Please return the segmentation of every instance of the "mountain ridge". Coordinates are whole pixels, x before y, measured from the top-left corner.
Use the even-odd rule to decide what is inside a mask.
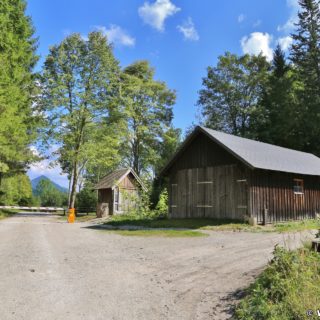
[[[35,192],[36,188],[40,181],[44,180],[48,180],[49,181],[53,184],[55,188],[61,192],[66,193],[68,193],[68,189],[64,187],[63,187],[56,183],[46,176],[44,175],[40,175],[42,176],[38,176],[38,177],[31,180],[32,189],[33,193]]]

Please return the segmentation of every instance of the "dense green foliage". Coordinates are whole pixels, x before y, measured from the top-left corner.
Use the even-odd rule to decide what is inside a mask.
[[[97,205],[97,192],[98,191],[94,190],[88,186],[86,186],[77,194],[76,207],[77,208],[81,210],[91,209],[91,211],[95,211],[97,209],[95,209]]]
[[[32,194],[32,189],[30,180],[28,176],[24,173],[15,174],[10,176],[8,175],[4,178],[3,178],[0,191],[0,205],[20,205],[24,206],[28,205],[32,205],[36,203],[36,199],[33,199]]]
[[[320,255],[305,249],[301,249],[297,251],[288,251],[278,246],[275,250],[273,259],[267,268],[258,278],[252,286],[248,290],[246,298],[241,302],[236,311],[237,319],[250,320],[281,320],[304,319],[310,319],[306,312],[310,310],[316,311],[320,304]]]
[[[205,125],[211,128],[242,136],[247,136],[249,130],[251,117],[256,110],[264,87],[267,80],[269,65],[265,58],[262,55],[256,56],[245,55],[240,57],[236,55],[227,52],[225,55],[219,57],[217,67],[208,67],[207,71],[207,75],[203,80],[203,88],[200,92],[198,104],[202,107],[202,114],[204,118]]]
[[[28,146],[35,138],[34,134],[36,118],[33,113],[33,96],[35,92],[35,87],[34,76],[32,72],[34,66],[37,61],[37,57],[35,53],[36,45],[36,41],[33,36],[34,31],[30,18],[25,15],[26,2],[22,0],[2,0],[0,3],[0,63],[1,67],[0,78],[0,174],[9,171],[22,169],[33,158],[32,154],[29,150]]]
[[[126,132],[124,141],[122,146],[124,162],[135,170],[135,172],[139,175],[155,168],[162,155],[160,151],[164,137],[170,129],[171,123],[173,117],[172,106],[175,102],[175,92],[168,89],[165,83],[154,79],[154,70],[147,61],[139,61],[130,65],[124,69],[121,75],[121,103],[123,103],[122,117],[125,122],[124,129]]]
[[[286,61],[285,54],[278,45],[275,51],[267,81],[264,86],[258,105],[251,119],[250,128],[251,136],[259,140],[270,143],[298,149],[302,147],[297,138],[300,132],[297,116],[299,114],[297,108],[297,96],[296,91],[297,83],[295,79],[296,70]]]
[[[164,189],[163,189],[159,196],[159,200],[155,208],[156,212],[160,215],[158,216],[166,217],[168,213],[168,193],[166,188]]]
[[[35,158],[29,148],[30,143],[35,140],[38,121],[36,114],[36,107],[34,98],[36,93],[35,78],[33,70],[38,58],[35,53],[36,47],[36,39],[33,37],[34,31],[30,18],[25,14],[26,4],[24,0],[2,0],[0,3],[0,63],[1,67],[0,78],[0,183],[1,201],[7,204],[16,204],[20,202],[26,202],[26,199],[31,197],[30,190],[26,191],[26,178],[22,173],[30,162]],[[17,194],[19,189],[17,181],[24,180],[21,187],[22,195]]]
[[[67,194],[60,191],[56,188],[50,180],[44,179],[38,183],[38,184],[35,191],[35,196],[39,198],[42,206],[50,206],[57,207],[66,206],[68,201],[68,196]]]
[[[319,124],[320,120],[320,0],[300,0],[299,2],[301,9],[298,15],[299,19],[296,32],[293,33],[293,44],[290,54],[290,58],[296,70],[296,80],[299,85],[297,89],[297,96],[298,98],[297,105],[299,112],[298,117],[300,130],[297,138],[301,145],[301,150],[309,151],[320,155],[320,147],[319,142],[320,128]]]

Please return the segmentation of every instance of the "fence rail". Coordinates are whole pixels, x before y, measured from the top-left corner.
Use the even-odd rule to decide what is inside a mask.
[[[32,211],[49,212],[63,212],[64,214],[65,215],[68,210],[67,208],[57,207],[35,207],[17,206],[0,206],[0,209],[8,209]],[[84,214],[88,215],[89,213],[96,212],[96,208],[92,207],[76,207],[75,209],[76,215],[80,214]]]
[[[66,209],[65,208],[55,207],[34,207],[16,206],[0,206],[0,209],[6,209],[23,210],[40,211],[49,211],[56,212],[61,211],[65,212]]]

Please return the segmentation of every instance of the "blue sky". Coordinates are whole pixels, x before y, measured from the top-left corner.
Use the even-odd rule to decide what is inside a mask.
[[[137,60],[147,59],[156,70],[156,78],[166,82],[168,87],[177,91],[177,99],[174,109],[174,125],[184,130],[193,123],[198,121],[196,103],[202,80],[206,73],[207,66],[216,64],[218,56],[227,51],[239,54],[246,53],[258,54],[261,50],[268,59],[272,59],[272,50],[279,41],[285,50],[289,45],[291,40],[289,36],[292,31],[298,7],[297,0],[200,0],[196,1],[192,0],[116,0],[61,0],[49,1],[29,0],[27,11],[32,18],[39,41],[38,53],[42,56],[37,68],[41,67],[50,46],[60,42],[65,36],[73,32],[78,32],[84,35],[93,30],[102,30],[114,44],[114,52],[123,67]],[[45,174],[66,186],[65,178],[59,175],[59,168],[47,169],[47,163],[42,163],[40,169],[33,166],[29,172],[31,178],[41,174]]]

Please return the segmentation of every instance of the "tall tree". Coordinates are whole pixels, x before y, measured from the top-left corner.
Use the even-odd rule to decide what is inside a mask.
[[[218,63],[216,67],[208,67],[207,71],[207,75],[203,80],[203,89],[200,90],[198,103],[206,126],[241,136],[250,136],[250,122],[251,116],[255,109],[261,96],[262,89],[267,79],[269,64],[262,55],[254,56],[248,55],[238,56],[228,52],[224,55],[219,57]]]
[[[26,164],[32,160],[33,156],[29,149],[29,144],[35,139],[35,128],[36,118],[34,115],[33,105],[35,92],[35,84],[33,70],[38,58],[35,53],[37,42],[34,36],[34,31],[30,17],[26,16],[26,2],[23,0],[0,0],[0,64],[1,68],[0,77],[0,176],[5,172],[17,169],[20,170],[25,168]]]
[[[118,63],[113,54],[112,48],[108,43],[107,39],[101,32],[93,32],[88,35],[88,39],[84,39],[80,34],[71,34],[58,45],[52,47],[46,59],[42,76],[43,96],[42,103],[48,117],[49,132],[50,136],[59,146],[58,159],[71,178],[71,187],[69,207],[73,208],[75,204],[76,190],[80,175],[84,168],[90,160],[100,156],[99,151],[103,154],[107,153],[108,157],[103,160],[111,162],[116,158],[117,150],[117,137],[114,133],[115,126],[111,126],[106,130],[111,109],[116,108],[114,101],[119,94],[120,69]],[[98,140],[101,136],[100,129],[108,136],[113,135],[112,139]],[[95,154],[92,154],[92,145],[96,145]]]
[[[126,131],[126,137],[123,144],[124,157],[127,164],[129,165],[139,174],[153,169],[159,159],[159,144],[163,139],[163,135],[170,126],[173,117],[172,106],[175,101],[175,92],[167,88],[165,83],[154,79],[154,70],[147,61],[139,61],[130,65],[123,70],[121,80],[121,94],[122,98],[124,127]]]
[[[297,149],[301,148],[300,142],[297,138],[299,130],[297,115],[298,114],[295,90],[296,83],[295,78],[295,71],[286,60],[285,54],[278,45],[274,52],[271,70],[267,81],[264,86],[261,99],[251,119],[251,127],[250,131],[254,134],[254,138],[266,142],[286,147]]]
[[[298,20],[296,32],[292,35],[293,41],[290,57],[297,71],[297,78],[300,83],[298,92],[300,115],[300,138],[303,142],[303,150],[313,152],[320,155],[320,148],[319,144],[320,128],[319,124],[320,122],[320,2],[316,0],[300,0],[299,2],[301,9],[298,15]]]

